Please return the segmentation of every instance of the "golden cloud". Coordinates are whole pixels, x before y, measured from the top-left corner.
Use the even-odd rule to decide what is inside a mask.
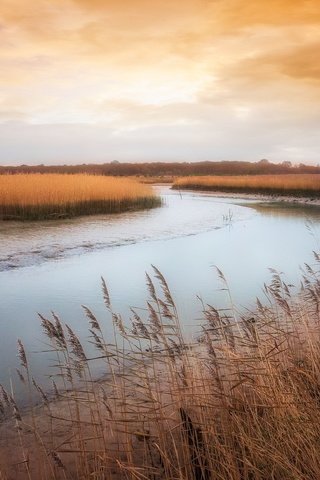
[[[32,123],[116,123],[118,128],[135,128],[139,125],[148,126],[202,123],[204,131],[210,131],[211,123],[217,122],[223,110],[243,123],[266,105],[273,105],[274,114],[285,120],[295,98],[296,115],[315,120],[315,110],[320,100],[318,55],[320,44],[320,17],[319,0],[56,0],[1,0],[0,5],[0,61],[1,75],[0,116],[1,122],[15,118],[23,118]]]

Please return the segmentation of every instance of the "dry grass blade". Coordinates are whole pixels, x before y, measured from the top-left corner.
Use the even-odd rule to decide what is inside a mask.
[[[108,309],[111,310],[111,304],[109,292],[105,281],[103,277],[101,277],[102,286],[103,298],[105,304]]]
[[[83,310],[84,310],[87,317],[88,318],[92,329],[101,330],[100,327],[99,323],[96,317],[90,309],[84,305],[82,305]]]
[[[25,350],[21,340],[19,338],[17,342],[18,346],[18,356],[20,360],[21,366],[23,366],[27,371],[28,367],[28,364]]]
[[[168,285],[164,277],[160,271],[159,270],[159,269],[152,265],[152,267],[155,273],[155,276],[160,282],[161,287],[167,303],[172,307],[175,307],[175,305]]]
[[[80,341],[71,328],[67,325],[66,326],[69,337],[69,345],[70,343],[72,353],[82,362],[86,362],[86,356]]]

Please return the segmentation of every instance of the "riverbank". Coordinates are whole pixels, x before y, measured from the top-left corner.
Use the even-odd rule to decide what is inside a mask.
[[[136,180],[132,179],[79,174],[72,175],[52,174],[19,174],[15,175],[0,175],[0,220],[24,221],[49,220],[71,218],[82,216],[117,213],[153,208],[161,205],[161,199],[155,195],[152,187],[140,183]]]
[[[183,177],[174,181],[172,188],[178,190],[208,191],[220,196],[221,194],[236,195],[257,196],[263,199],[272,199],[275,201],[300,201],[303,203],[320,202],[320,175],[281,175],[277,176],[271,175],[254,175],[250,176],[213,176]]]
[[[177,191],[182,193],[187,192],[189,193],[193,191],[197,193],[204,194],[210,194],[210,196],[223,199],[233,199],[237,200],[240,199],[253,201],[258,203],[273,204],[283,204],[302,205],[320,207],[320,198],[314,197],[302,196],[286,195],[268,194],[263,194],[248,192],[247,193],[241,192],[235,192],[215,191],[203,189],[181,188],[173,188],[172,186],[172,190]]]
[[[93,382],[90,373],[90,359],[75,333],[54,316],[50,319],[42,318],[42,326],[57,357],[54,379],[69,386],[68,394],[56,384],[53,392],[58,399],[50,402],[38,383],[31,381],[31,391],[42,399],[44,405],[25,415],[19,411],[9,393],[2,392],[2,403],[5,413],[14,417],[1,424],[1,474],[3,479],[76,479],[93,477],[99,479],[142,479],[147,478],[172,479],[211,479],[213,473],[219,478],[234,480],[238,479],[267,478],[290,480],[297,478],[312,480],[320,475],[318,420],[320,377],[319,319],[320,257],[315,253],[314,266],[306,266],[299,293],[274,270],[271,284],[264,289],[265,302],[257,300],[256,309],[241,316],[231,304],[227,309],[216,310],[212,305],[203,305],[204,326],[196,344],[190,344],[182,333],[177,311],[166,281],[158,270],[154,269],[154,281],[148,276],[147,283],[150,298],[145,310],[132,310],[132,322],[126,322],[113,310],[107,289],[103,282],[103,295],[107,311],[113,323],[115,338],[104,339],[99,320],[89,308],[84,308],[90,327],[89,333],[101,362],[106,362],[108,376],[104,382]],[[20,372],[28,388],[29,367],[27,354],[20,342],[18,352],[21,365]],[[222,272],[217,272],[224,289],[228,288]],[[72,387],[77,377],[81,378],[80,388]]]

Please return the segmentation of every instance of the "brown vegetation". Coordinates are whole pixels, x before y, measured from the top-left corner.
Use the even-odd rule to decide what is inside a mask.
[[[178,189],[205,190],[208,191],[246,193],[253,193],[270,194],[320,197],[320,175],[314,175],[303,174],[299,175],[277,175],[233,176],[196,176],[176,179],[173,184],[173,188]]]
[[[98,383],[92,381],[90,365],[93,361],[74,332],[55,315],[50,320],[41,316],[42,326],[56,355],[56,373],[53,393],[55,400],[51,401],[38,383],[32,379],[27,355],[20,341],[18,347],[20,362],[19,379],[26,384],[26,390],[42,398],[43,406],[26,414],[20,412],[11,393],[2,388],[0,405],[4,420],[1,428],[0,479],[93,479],[248,480],[312,480],[320,478],[320,416],[320,329],[319,314],[320,282],[319,274],[320,256],[315,254],[315,267],[307,266],[303,276],[301,293],[292,296],[290,287],[275,270],[271,284],[265,287],[266,304],[257,299],[257,310],[245,315],[240,315],[231,304],[228,309],[218,310],[210,305],[203,305],[204,323],[198,341],[194,345],[185,340],[174,303],[166,281],[158,270],[153,270],[160,289],[147,277],[150,298],[145,310],[132,310],[132,321],[127,323],[113,310],[108,290],[103,281],[104,301],[114,328],[114,338],[105,338],[103,325],[89,308],[84,307],[97,357],[105,363],[106,381]],[[227,286],[223,273],[217,271],[225,290]]]
[[[61,165],[38,165],[34,166],[22,165],[14,167],[12,166],[0,166],[0,173],[54,173],[67,174],[86,173],[98,175],[119,176],[135,176],[154,177],[158,178],[165,177],[174,177],[196,175],[259,175],[272,174],[276,175],[283,174],[320,174],[320,167],[301,164],[293,166],[290,162],[284,162],[276,164],[265,159],[257,162],[233,161],[220,161],[213,162],[209,161],[197,162],[151,162],[137,163],[113,162],[101,164]]]
[[[110,213],[116,213],[133,209],[151,208],[160,204],[160,200],[154,194],[151,187],[142,184],[132,179],[98,176],[82,174],[74,175],[44,174],[20,174],[16,175],[0,175],[0,218],[4,219],[25,220],[51,219],[93,214]]]

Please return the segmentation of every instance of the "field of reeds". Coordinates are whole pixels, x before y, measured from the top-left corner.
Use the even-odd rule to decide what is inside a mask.
[[[155,207],[160,205],[160,199],[156,197],[151,187],[147,185],[143,185],[134,179],[99,176],[83,174],[66,175],[60,174],[18,174],[16,175],[0,175],[0,219],[9,220],[37,220],[63,218],[69,218],[82,215],[117,213],[130,210],[135,210]]]
[[[144,309],[132,309],[132,319],[126,321],[114,310],[106,284],[102,280],[102,291],[108,317],[100,319],[86,306],[82,307],[88,323],[88,335],[96,353],[92,356],[73,330],[53,313],[51,318],[39,317],[55,362],[50,375],[53,387],[51,393],[45,392],[30,370],[28,356],[20,339],[18,343],[19,367],[16,380],[24,384],[27,397],[37,397],[43,404],[21,412],[14,398],[14,387],[0,390],[0,408],[2,420],[0,427],[0,480],[46,479],[215,480],[314,480],[320,478],[320,262],[320,256],[315,253],[314,265],[305,265],[299,290],[286,283],[281,274],[272,270],[272,281],[264,290],[264,300],[257,300],[256,307],[252,312],[241,313],[231,304],[222,309],[202,303],[203,321],[197,340],[193,342],[183,334],[176,306],[164,276],[154,267],[153,277],[147,276],[149,299]],[[105,378],[98,382],[92,381],[91,364],[98,361],[105,365]],[[114,337],[104,335],[105,321],[113,325]],[[221,271],[217,270],[224,291],[228,293],[227,283]]]
[[[282,175],[261,175],[239,176],[198,176],[182,177],[175,180],[173,184],[173,189],[185,189],[224,192],[245,193],[254,193],[270,195],[276,195],[303,196],[320,198],[320,175],[316,174],[286,174]]]
[[[140,182],[146,184],[153,184],[168,185],[173,183],[177,177],[172,175],[161,175],[157,176],[153,175],[155,176],[137,176],[133,177],[135,178]]]

